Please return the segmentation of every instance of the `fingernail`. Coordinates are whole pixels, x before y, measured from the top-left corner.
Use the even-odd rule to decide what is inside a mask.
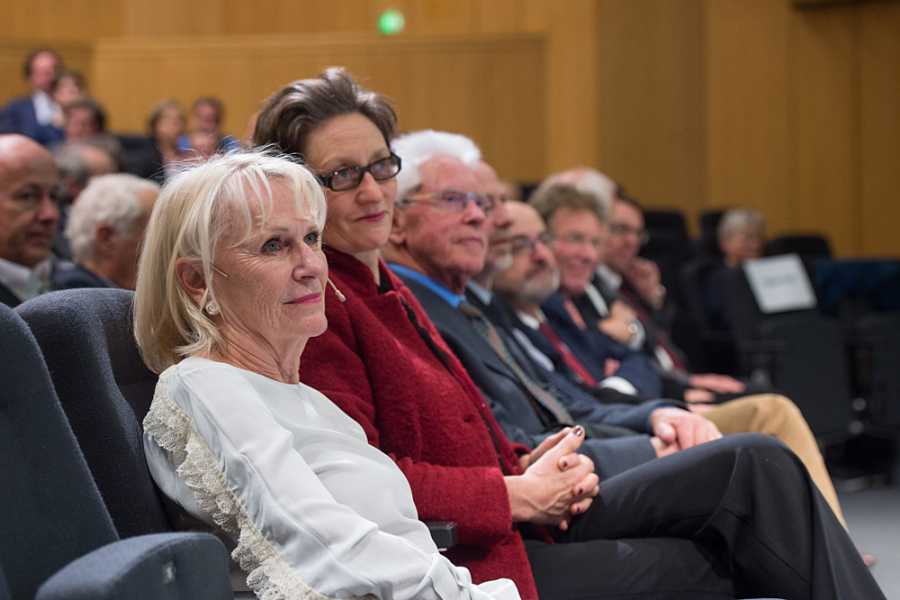
[[[573,432],[576,436],[581,437],[583,436],[585,432],[583,427],[579,425],[573,429]]]

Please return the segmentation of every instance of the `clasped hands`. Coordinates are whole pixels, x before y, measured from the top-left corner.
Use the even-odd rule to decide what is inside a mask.
[[[545,439],[531,453],[521,457],[520,463],[524,470],[522,475],[505,477],[513,521],[557,526],[565,532],[568,528],[572,517],[585,512],[599,492],[599,479],[594,470],[593,462],[587,457],[576,452],[585,439],[584,428],[577,426],[572,428],[566,428]]]
[[[653,411],[650,416],[650,422],[653,435],[651,442],[658,457],[663,457],[699,444],[720,439],[722,435],[714,423],[703,417],[679,408],[669,407],[663,407]]]

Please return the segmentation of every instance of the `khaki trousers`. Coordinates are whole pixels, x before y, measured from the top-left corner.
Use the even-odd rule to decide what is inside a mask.
[[[780,440],[794,452],[806,467],[812,479],[839,521],[846,529],[846,523],[835,490],[814,436],[801,412],[792,401],[782,395],[772,394],[759,394],[736,399],[713,407],[700,413],[714,423],[723,434],[750,432],[768,434]]]

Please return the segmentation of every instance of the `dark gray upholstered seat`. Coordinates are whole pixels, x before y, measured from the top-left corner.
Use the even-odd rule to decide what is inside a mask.
[[[118,598],[230,598],[228,554],[219,540],[207,534],[161,534],[119,541],[112,521],[102,501],[54,391],[53,385],[37,344],[24,321],[8,307],[0,305],[0,378],[0,564],[0,576],[0,598],[37,599]]]
[[[60,400],[118,532],[124,537],[171,530],[164,506],[147,469],[143,450],[141,422],[149,407],[157,377],[144,366],[133,339],[131,320],[132,293],[126,290],[92,288],[60,291],[38,297],[16,308],[31,328],[44,355]]]

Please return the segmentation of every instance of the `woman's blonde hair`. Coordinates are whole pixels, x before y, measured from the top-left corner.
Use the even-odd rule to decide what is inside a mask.
[[[306,215],[321,229],[325,224],[326,208],[324,195],[315,177],[305,168],[292,159],[264,148],[215,156],[206,162],[178,174],[164,186],[151,214],[139,263],[134,304],[134,333],[144,360],[150,369],[158,373],[189,355],[209,352],[222,341],[215,324],[202,309],[215,294],[212,284],[213,260],[217,243],[226,231],[237,234],[240,244],[268,219],[274,202],[271,181],[277,181],[289,190],[299,214]],[[197,259],[208,287],[197,304],[179,282],[175,262],[181,258]]]

